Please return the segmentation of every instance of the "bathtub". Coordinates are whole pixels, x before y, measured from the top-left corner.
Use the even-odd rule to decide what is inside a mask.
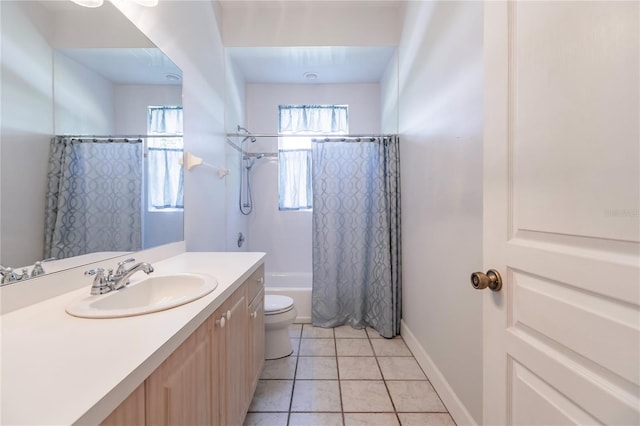
[[[311,303],[312,273],[279,273],[267,272],[265,275],[265,294],[285,295],[292,298],[297,312],[297,318],[293,321],[296,323],[311,323]]]

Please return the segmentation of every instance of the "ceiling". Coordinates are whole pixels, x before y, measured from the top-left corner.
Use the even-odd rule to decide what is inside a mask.
[[[56,49],[56,51],[80,63],[109,80],[117,84],[162,85],[182,85],[182,72],[159,48],[74,48],[72,49]],[[167,75],[179,76],[178,80],[168,78]]]
[[[394,46],[368,46],[364,47],[328,46],[305,47],[230,47],[226,49],[232,62],[248,83],[283,84],[342,84],[379,83],[396,50]],[[147,48],[79,49],[56,49],[117,84],[181,84],[181,81],[168,81],[164,75],[171,74],[182,75],[181,71],[158,49]],[[67,12],[83,8],[69,1],[40,1],[42,5],[55,12]],[[223,7],[250,7],[256,3],[263,5],[279,2],[223,1]],[[311,80],[304,77],[305,73],[317,73],[317,79]],[[397,0],[377,3],[397,3]],[[291,2],[282,2],[288,6]]]
[[[325,84],[358,83],[378,83],[383,75],[396,50],[396,47],[364,47],[322,46],[320,47],[240,47],[226,48],[231,60],[239,72],[244,76],[247,83],[302,83]],[[317,79],[311,80],[305,79],[304,74],[309,72],[317,74]]]

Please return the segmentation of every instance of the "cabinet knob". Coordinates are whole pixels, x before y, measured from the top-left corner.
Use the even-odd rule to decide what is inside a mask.
[[[218,320],[216,320],[216,325],[218,325],[221,327],[219,328],[224,328],[226,321],[224,316],[220,316],[222,317]]]
[[[232,313],[231,310],[228,310],[226,314],[226,319],[228,322],[231,318]]]
[[[257,283],[261,285],[264,284],[264,277],[260,277],[256,279]]]
[[[257,311],[255,311],[251,313],[250,316],[253,319],[257,318]]]

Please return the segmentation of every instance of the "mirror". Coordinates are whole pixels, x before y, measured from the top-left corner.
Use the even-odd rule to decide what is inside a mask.
[[[2,104],[0,126],[0,265],[14,268],[19,276],[21,267],[30,267],[44,257],[45,221],[50,146],[53,135],[130,136],[147,135],[148,107],[181,107],[182,71],[111,4],[106,1],[101,8],[88,9],[67,1],[20,1],[0,1],[2,41],[1,74]],[[150,166],[145,153],[140,165],[141,186],[140,213],[139,225],[129,231],[141,233],[139,246],[121,250],[109,245],[72,258],[58,259],[42,264],[47,273],[78,266],[129,252],[183,240],[183,209],[155,209],[148,206],[147,199]],[[147,153],[146,145],[151,139],[143,138],[141,152]]]

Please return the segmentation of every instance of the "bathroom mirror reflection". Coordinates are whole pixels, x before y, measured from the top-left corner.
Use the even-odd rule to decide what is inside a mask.
[[[177,160],[182,155],[182,71],[109,2],[96,9],[84,8],[67,1],[1,1],[2,39],[2,89],[0,211],[0,265],[13,268],[17,276],[27,278],[21,273],[25,266],[30,277],[34,263],[53,256],[57,259],[41,263],[46,274],[134,251],[183,240],[182,169]],[[51,164],[73,157],[75,163],[67,169],[73,181],[62,181],[62,172]],[[166,192],[159,182],[165,174],[169,176],[171,200],[158,200],[156,194]],[[55,160],[51,148],[74,145],[78,149]],[[85,188],[82,198],[65,198],[65,189]],[[93,147],[107,147],[108,151],[93,151]],[[91,240],[90,244],[77,244],[82,239]],[[53,195],[63,195],[58,201],[52,200]],[[54,231],[48,227],[66,226]],[[57,231],[63,238],[51,237]],[[132,214],[122,214],[125,209]]]

